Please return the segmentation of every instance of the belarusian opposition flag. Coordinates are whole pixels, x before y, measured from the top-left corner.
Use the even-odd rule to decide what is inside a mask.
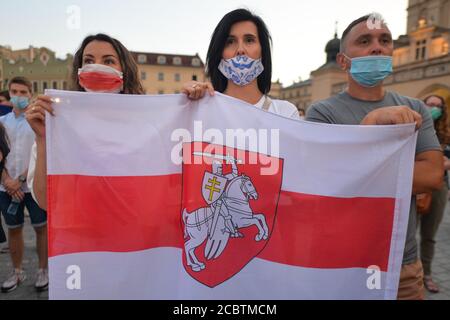
[[[47,149],[49,232],[50,298],[57,299],[396,299],[410,204],[416,136],[413,125],[378,127],[340,126],[311,123],[284,118],[220,94],[191,103],[184,95],[146,96],[50,91],[46,92],[55,99],[55,117],[47,117]]]

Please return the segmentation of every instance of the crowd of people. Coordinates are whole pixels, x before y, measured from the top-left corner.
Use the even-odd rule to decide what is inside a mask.
[[[370,28],[366,22],[373,16],[367,15],[357,19],[348,26],[342,35],[340,52],[337,57],[337,63],[348,75],[348,87],[342,92],[325,100],[312,103],[305,114],[288,101],[278,100],[269,97],[272,76],[271,37],[268,28],[262,19],[244,8],[227,13],[218,24],[212,35],[206,59],[208,82],[192,81],[184,84],[182,91],[189,99],[197,100],[216,91],[241,100],[262,109],[288,118],[332,124],[357,125],[390,125],[415,123],[418,132],[409,220],[398,294],[398,299],[424,299],[424,287],[431,292],[439,292],[438,284],[432,279],[431,265],[433,258],[436,235],[448,200],[448,187],[446,170],[450,169],[450,161],[442,154],[450,141],[447,107],[443,98],[435,95],[428,97],[423,101],[385,90],[382,81],[392,73],[393,38],[387,24],[383,22],[379,28]],[[16,77],[8,82],[8,91],[0,93],[0,111],[3,115],[0,119],[0,166],[2,170],[0,190],[0,208],[7,231],[0,225],[0,243],[4,243],[1,253],[10,253],[13,269],[1,286],[2,292],[10,292],[27,278],[22,266],[24,248],[23,229],[26,208],[36,234],[36,245],[39,263],[35,285],[38,292],[48,288],[47,253],[47,190],[45,116],[54,116],[51,98],[44,95],[33,97],[31,81],[22,77]],[[125,94],[145,94],[138,76],[137,65],[129,51],[120,41],[104,34],[98,34],[84,39],[74,57],[72,69],[72,90],[79,91]],[[427,213],[417,213],[415,199],[418,194],[430,194],[431,199]],[[420,227],[420,246],[416,242],[416,230]]]

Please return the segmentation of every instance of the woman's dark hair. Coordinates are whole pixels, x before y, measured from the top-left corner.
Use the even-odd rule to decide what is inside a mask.
[[[237,9],[226,14],[219,23],[213,32],[206,59],[206,72],[213,85],[214,89],[222,93],[226,90],[228,81],[226,77],[222,74],[218,68],[221,61],[224,49],[232,27],[235,23],[246,21],[251,21],[256,25],[258,32],[258,37],[261,45],[262,59],[262,63],[265,69],[257,79],[259,89],[263,94],[267,94],[271,90],[272,67],[271,50],[272,40],[267,27],[263,20],[246,9]]]
[[[78,91],[85,91],[83,87],[80,86],[78,76],[78,69],[82,67],[83,63],[83,54],[86,47],[91,41],[101,41],[110,43],[118,54],[123,73],[123,93],[128,94],[144,94],[144,90],[138,76],[138,68],[136,63],[131,54],[121,42],[105,34],[98,34],[86,37],[78,50],[75,54],[73,62],[72,74],[71,78],[72,82],[72,89]]]
[[[448,114],[446,105],[445,100],[442,96],[436,95],[432,95],[428,96],[423,100],[426,105],[427,101],[431,98],[436,98],[440,100],[441,101],[442,111],[442,115],[438,120],[434,122],[436,133],[441,144],[446,144],[446,145],[450,144],[450,127]]]
[[[0,168],[1,172],[3,171],[6,161],[6,157],[7,157],[10,151],[9,142],[6,131],[3,125],[3,124],[0,123],[0,154],[2,155],[2,159],[0,162]]]
[[[9,101],[10,99],[9,91],[7,90],[3,91],[1,91],[0,93],[0,97],[1,96],[5,98]]]

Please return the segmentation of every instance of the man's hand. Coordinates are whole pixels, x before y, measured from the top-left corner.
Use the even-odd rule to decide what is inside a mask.
[[[417,112],[406,106],[393,106],[391,107],[386,107],[380,108],[371,112],[362,120],[361,125],[396,125],[401,124],[416,123],[416,131],[420,128],[422,124],[422,116]]]
[[[20,190],[16,191],[13,195],[12,193],[11,197],[18,202],[22,202],[24,200],[25,194]]]
[[[18,179],[13,179],[9,177],[5,177],[3,184],[7,192],[11,195],[18,191],[21,188],[22,184]]]
[[[450,160],[446,157],[444,155],[444,169],[446,170],[450,170]]]

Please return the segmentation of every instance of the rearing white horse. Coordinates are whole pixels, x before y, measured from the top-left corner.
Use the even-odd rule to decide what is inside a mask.
[[[255,241],[267,240],[269,235],[268,228],[264,214],[254,214],[249,203],[250,199],[258,200],[258,194],[250,178],[244,175],[240,175],[232,179],[228,184],[221,198],[210,206],[197,209],[193,213],[188,213],[186,209],[183,210],[182,217],[184,225],[184,230],[185,244],[185,248],[187,263],[193,270],[197,272],[205,269],[205,264],[198,260],[195,254],[195,249],[201,245],[208,236],[209,225],[212,224],[215,207],[220,205],[220,212],[216,212],[223,217],[231,215],[233,223],[237,229],[249,227],[255,225],[258,229],[258,233],[255,237]],[[208,242],[205,251],[205,256],[208,260],[218,257],[222,253],[226,246],[230,234],[224,223],[223,218],[213,231],[214,235]]]

